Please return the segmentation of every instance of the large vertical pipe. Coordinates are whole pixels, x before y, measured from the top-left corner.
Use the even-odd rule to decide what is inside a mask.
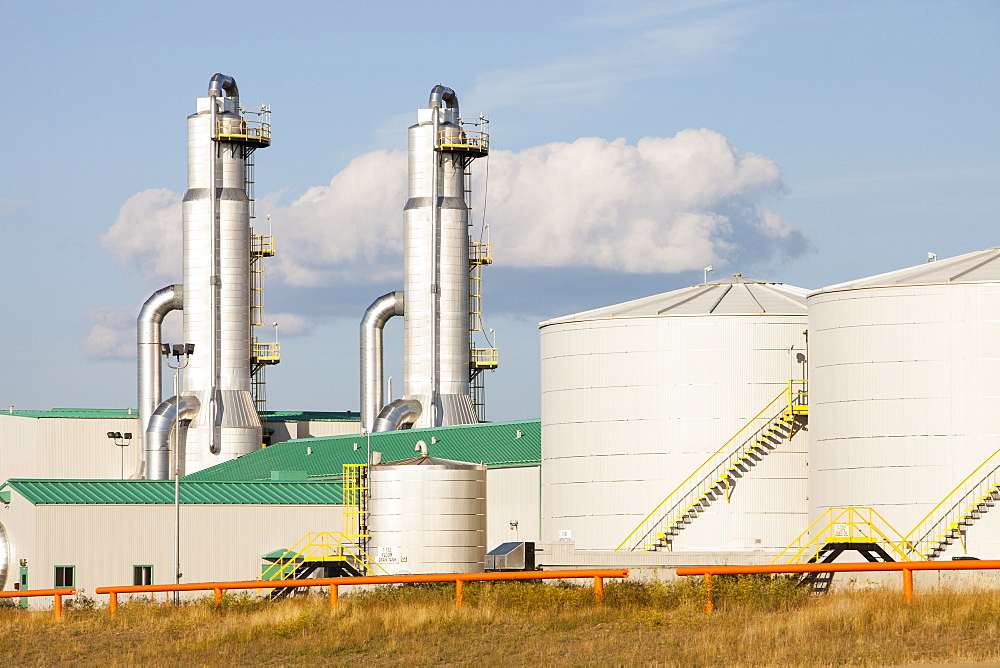
[[[419,401],[424,409],[415,426],[422,427],[476,423],[469,390],[468,209],[464,194],[464,169],[461,155],[437,151],[439,132],[450,129],[457,135],[460,131],[457,95],[450,89],[438,85],[432,91],[428,108],[418,110],[418,122],[409,129],[409,196],[404,213],[404,272],[406,303],[404,326],[404,397]]]
[[[179,285],[170,285],[155,292],[146,300],[137,318],[137,358],[138,398],[140,445],[145,453],[144,435],[154,409],[158,406],[162,399],[162,384],[160,350],[162,321],[168,312],[183,308],[183,287]],[[149,471],[149,461],[144,457],[144,469]]]
[[[197,345],[185,374],[183,395],[195,396],[203,407],[189,427],[183,470],[189,473],[258,449],[260,442],[260,425],[250,390],[249,281],[250,244],[249,203],[245,181],[245,145],[236,141],[216,141],[215,136],[219,121],[237,125],[242,121],[232,78],[220,74],[213,77],[208,96],[199,99],[196,113],[188,117],[188,189],[183,201],[184,231],[185,341]]]
[[[361,423],[364,431],[371,431],[375,418],[386,401],[383,390],[384,365],[383,360],[383,330],[388,320],[395,316],[404,316],[404,292],[394,291],[378,298],[367,309],[360,324],[361,352]]]

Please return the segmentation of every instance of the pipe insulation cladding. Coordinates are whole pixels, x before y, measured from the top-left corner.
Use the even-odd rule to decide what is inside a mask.
[[[251,390],[250,286],[250,211],[245,174],[247,158],[254,148],[269,146],[269,130],[254,142],[239,105],[238,90],[234,78],[220,73],[211,78],[207,97],[197,99],[196,113],[188,117],[188,188],[183,200],[184,250],[184,341],[197,347],[183,376],[182,395],[194,397],[201,407],[188,429],[182,473],[191,473],[260,448],[261,428]]]
[[[151,416],[162,400],[161,354],[160,350],[162,321],[170,311],[183,309],[183,285],[170,285],[155,292],[146,301],[140,311],[137,321],[138,406],[140,423],[139,435],[142,441],[144,456],[143,465],[145,470],[138,473],[152,479],[157,479],[148,473],[152,469],[167,470],[168,466],[161,461],[155,464],[150,461],[151,448],[145,447],[145,433],[149,425]]]
[[[418,110],[418,122],[409,128],[408,167],[408,199],[404,211],[404,286],[406,306],[404,321],[404,398],[419,401],[423,409],[415,428],[478,423],[470,394],[469,365],[470,358],[469,305],[469,208],[466,198],[465,169],[468,157],[460,153],[440,150],[438,138],[445,132],[454,137],[462,133],[457,96],[452,89],[436,85],[431,93],[428,108]]]

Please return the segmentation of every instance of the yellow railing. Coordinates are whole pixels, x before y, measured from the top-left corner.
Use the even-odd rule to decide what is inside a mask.
[[[492,368],[498,366],[498,348],[472,348],[470,351],[471,361],[472,365],[476,368]]]
[[[272,257],[275,255],[274,244],[274,235],[257,235],[255,234],[251,236],[251,251],[252,257],[258,258],[265,257]]]
[[[217,120],[215,139],[222,141],[241,141],[265,145],[269,145],[271,141],[271,131],[269,122],[224,117]]]
[[[875,543],[886,548],[886,552],[897,557],[899,561],[913,561],[910,556],[911,548],[904,537],[874,509],[867,507],[843,507],[829,509],[823,513],[787,547],[772,560],[772,564],[785,563],[808,563],[819,555],[824,546],[830,543]]]
[[[960,530],[961,519],[973,517],[973,513],[984,512],[980,507],[984,504],[975,503],[963,510],[963,506],[976,494],[982,495],[977,501],[985,501],[988,491],[1000,489],[1000,449],[993,453],[939,502],[905,537],[910,549],[926,558],[926,553],[942,542],[946,535],[954,530]],[[934,535],[935,531],[943,531],[947,532],[939,536]]]
[[[481,265],[492,264],[492,243],[470,242],[470,255],[469,259],[471,265]]]
[[[253,355],[256,360],[263,362],[280,360],[280,343],[276,342],[254,342],[253,347]]]
[[[764,433],[786,414],[791,419],[794,415],[807,414],[808,410],[806,381],[789,380],[785,388],[756,415],[711,455],[654,508],[615,549],[619,551],[631,544],[634,550],[658,528],[670,523],[670,518],[676,509],[703,492],[704,483],[721,469],[733,463],[750,441]],[[732,447],[736,442],[737,448]]]
[[[290,548],[269,567],[262,572],[259,580],[279,580],[294,579],[299,565],[306,561],[333,562],[341,561],[350,565],[358,572],[369,575],[389,574],[367,555],[364,549],[350,540],[350,538],[339,532],[310,532]],[[378,569],[381,573],[376,572],[372,566]]]
[[[486,154],[489,149],[489,136],[487,132],[468,130],[452,126],[440,129],[438,136],[438,148],[442,150],[460,150]]]

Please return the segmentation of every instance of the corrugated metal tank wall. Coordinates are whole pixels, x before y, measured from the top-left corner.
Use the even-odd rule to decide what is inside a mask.
[[[370,534],[369,554],[390,574],[448,573],[479,572],[483,570],[486,550],[486,467],[482,465],[427,457],[417,458],[373,466],[370,475],[369,530]]]
[[[824,289],[808,296],[810,336],[812,513],[814,517],[831,506],[872,506],[902,534],[906,534],[965,478],[1000,447],[1000,250],[991,249]],[[993,510],[967,529],[968,554],[988,558],[1000,558],[1000,512]],[[963,553],[957,542],[942,557]]]
[[[805,349],[805,290],[750,280],[738,277],[541,323],[542,438],[542,540],[555,540],[561,530],[569,530],[579,549],[614,549],[653,508],[802,372],[794,353]],[[681,534],[674,550],[749,550],[782,548],[805,528],[807,513],[806,432],[800,432],[742,480],[729,502],[716,502]]]

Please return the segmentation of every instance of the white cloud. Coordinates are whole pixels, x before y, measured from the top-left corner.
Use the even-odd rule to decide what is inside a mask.
[[[102,246],[109,251],[114,258],[148,280],[180,281],[182,272],[182,211],[180,195],[168,189],[148,189],[131,196],[120,209],[117,220],[101,239]]]
[[[771,159],[752,153],[741,153],[716,131],[685,130],[670,138],[646,137],[631,145],[620,139],[582,138],[570,143],[551,143],[517,152],[497,150],[490,155],[487,213],[497,265],[517,267],[587,267],[626,273],[673,273],[718,264],[752,251],[755,257],[798,254],[806,246],[803,233],[760,203],[764,197],[783,190],[780,169]],[[402,280],[402,208],[406,198],[406,154],[401,151],[377,151],[357,157],[326,186],[313,187],[289,206],[272,208],[277,254],[267,265],[269,279],[295,286],[321,286]],[[167,190],[141,192],[125,203],[118,220],[103,241],[120,262],[141,256],[147,274],[180,275],[180,262],[173,245],[149,239],[180,237],[179,197]],[[473,221],[482,221],[483,164],[476,167]],[[286,314],[288,328],[289,335],[302,326]]]
[[[648,137],[631,146],[621,139],[582,138],[570,143],[552,143],[518,152],[496,151],[491,154],[487,211],[497,264],[519,267],[589,267],[628,273],[680,272],[722,262],[749,247],[758,252],[795,254],[804,241],[801,232],[759,203],[763,196],[782,190],[779,165],[764,156],[739,152],[718,133],[703,129],[682,131],[672,138]],[[402,204],[405,199],[405,154],[380,151],[357,158],[326,186],[313,188],[291,206],[275,211],[279,247],[278,276],[293,285],[328,285],[335,282],[362,283],[401,276]],[[476,169],[474,206],[480,208],[484,169]],[[477,224],[483,213],[476,209],[472,217]]]
[[[274,322],[278,323],[278,331],[279,339],[289,337],[294,337],[310,333],[314,327],[315,323],[310,319],[297,314],[289,313],[274,313],[268,315],[266,319],[268,325]],[[267,340],[267,335],[264,331],[266,328],[257,328],[256,334],[260,340]]]
[[[719,2],[641,3],[613,3],[607,11],[592,13],[572,22],[587,33],[586,43],[592,45],[588,49],[516,67],[497,69],[480,75],[469,96],[475,108],[498,109],[531,101],[531,105],[602,100],[627,107],[627,100],[614,101],[615,96],[628,83],[679,74],[714,57],[735,49],[740,38],[751,30],[751,11],[740,8],[707,16],[681,16],[686,13],[729,3]]]
[[[87,356],[93,358],[134,358],[136,354],[136,329],[135,322],[136,314],[124,308],[101,308],[88,311],[88,317],[95,323],[84,343],[84,351]]]
[[[327,285],[335,281],[359,283],[401,276],[399,253],[402,246],[402,211],[406,198],[406,157],[403,151],[375,151],[358,157],[332,179],[329,185],[313,187],[288,207],[276,209],[272,217],[276,239],[276,255],[269,267],[269,274],[290,285]]]
[[[26,200],[13,200],[2,198],[0,198],[0,217],[3,217],[11,213],[16,209],[25,206],[30,203]]]

